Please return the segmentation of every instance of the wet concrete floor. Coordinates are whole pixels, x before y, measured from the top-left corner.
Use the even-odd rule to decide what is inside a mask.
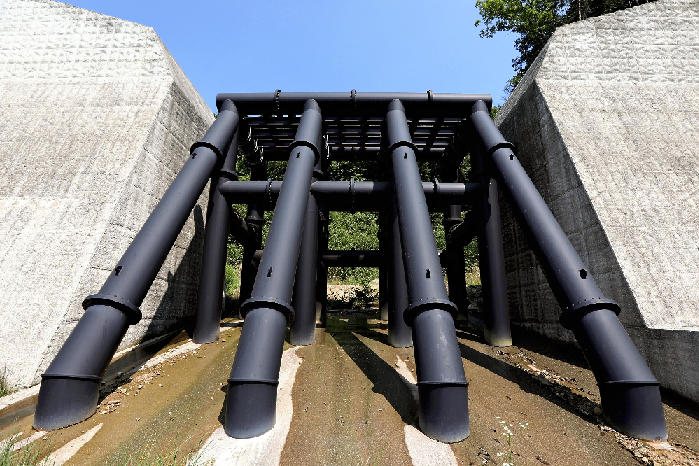
[[[699,411],[696,406],[668,393],[663,395],[670,439],[667,443],[639,442],[619,434],[603,424],[596,383],[578,349],[515,334],[515,346],[497,349],[484,344],[473,328],[457,331],[469,388],[470,437],[450,446],[454,464],[581,465],[694,464],[695,451],[699,451]],[[299,348],[295,354],[302,359],[292,390],[293,418],[279,464],[288,465],[387,465],[430,464],[429,459],[412,457],[405,425],[417,425],[417,403],[410,379],[415,369],[412,348],[393,348],[388,345],[386,325],[373,313],[330,313],[326,329],[317,328],[315,345]],[[180,459],[198,448],[223,422],[226,383],[240,334],[239,324],[233,323],[223,331],[219,342],[202,346],[131,375],[125,375],[106,388],[96,414],[82,423],[47,434],[47,439],[33,442],[52,452],[101,423],[101,429],[65,464],[84,465],[127,464],[126,460],[176,453]],[[21,439],[31,436],[32,415],[21,417],[0,429],[0,440],[21,431]],[[162,354],[185,338],[184,334],[161,350]]]

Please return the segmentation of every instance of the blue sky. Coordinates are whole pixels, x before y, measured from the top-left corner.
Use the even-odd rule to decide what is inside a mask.
[[[153,27],[171,53],[207,103],[215,109],[215,94],[223,92],[322,91],[377,91],[420,92],[491,93],[495,104],[503,103],[505,82],[514,74],[510,64],[516,53],[513,46],[514,36],[504,34],[493,39],[480,38],[474,23],[479,17],[474,0],[434,0],[430,2],[406,0],[228,0],[179,1],[174,0],[68,0],[72,5]]]

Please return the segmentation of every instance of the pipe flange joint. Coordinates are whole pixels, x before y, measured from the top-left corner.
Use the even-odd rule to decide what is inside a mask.
[[[572,329],[577,321],[581,317],[586,313],[601,309],[609,309],[617,315],[621,312],[620,306],[613,300],[603,297],[593,297],[573,304],[564,309],[564,310],[560,317],[560,321],[563,326],[568,329]]]
[[[494,152],[500,149],[507,148],[511,150],[516,156],[517,152],[517,149],[514,144],[507,141],[503,141],[496,144],[492,146],[485,151],[485,157],[491,157]]]
[[[426,385],[429,386],[467,386],[469,385],[468,381],[464,380],[443,380],[439,381],[418,381],[415,385],[422,386]]]
[[[616,380],[610,381],[598,382],[598,384],[609,386],[620,385],[643,386],[658,386],[660,385],[658,380],[652,379],[654,380]]]
[[[269,385],[278,386],[279,382],[278,380],[270,379],[264,379],[242,378],[236,378],[232,377],[226,380],[228,383],[239,384],[264,384]]]
[[[273,180],[272,178],[268,178],[267,183],[265,190],[265,192],[267,199],[269,205],[273,205],[272,190],[272,186]]]
[[[414,320],[417,316],[419,314],[426,311],[435,310],[443,310],[448,312],[455,321],[458,316],[458,308],[452,301],[441,299],[429,299],[415,302],[410,304],[404,313],[404,322],[410,327],[412,327]]]
[[[209,142],[205,141],[198,141],[193,143],[190,149],[190,154],[194,154],[195,150],[201,147],[209,149],[214,152],[218,159],[222,159],[223,155],[219,148]]]
[[[310,148],[314,153],[315,158],[314,159],[314,165],[317,165],[321,158],[321,153],[319,149],[316,145],[311,142],[302,140],[300,141],[295,141],[290,144],[289,149],[289,154],[291,154],[295,148],[303,146]]]
[[[230,181],[238,181],[239,177],[238,173],[234,170],[225,169],[221,169],[219,173],[219,177],[225,178]]]
[[[102,377],[96,375],[84,374],[67,374],[49,373],[41,374],[42,379],[71,379],[80,380],[91,381],[99,383],[102,379]]]
[[[142,319],[142,313],[138,306],[135,305],[127,300],[114,295],[100,294],[94,294],[85,298],[82,304],[83,309],[86,310],[91,306],[96,305],[104,305],[112,307],[124,313],[128,320],[130,325],[135,325]]]
[[[242,318],[245,319],[247,313],[255,309],[264,307],[273,309],[278,311],[285,315],[290,326],[293,323],[295,316],[294,310],[290,304],[270,297],[251,297],[242,304],[240,308],[240,313]]]
[[[349,182],[350,205],[350,208],[353,213],[355,210],[355,197],[356,193],[355,184],[356,183],[354,178],[352,177]]]
[[[386,154],[391,154],[397,149],[401,147],[407,147],[413,150],[414,153],[417,153],[419,151],[416,145],[411,141],[397,141],[390,146],[386,152]]]
[[[274,99],[275,105],[277,112],[278,115],[280,115],[280,95],[281,91],[282,90],[279,89],[275,90]]]

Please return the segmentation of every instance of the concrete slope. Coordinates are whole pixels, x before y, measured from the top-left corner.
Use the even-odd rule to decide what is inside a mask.
[[[692,355],[699,344],[699,247],[697,194],[699,182],[699,5],[696,1],[663,0],[559,28],[501,110],[496,121],[504,135],[519,148],[518,157],[605,294],[622,305],[621,320],[647,360],[661,384],[699,402],[699,362]],[[559,340],[574,339],[558,322],[560,311],[541,271],[507,207],[502,209],[510,304],[515,324]]]
[[[84,297],[97,291],[188,157],[188,148],[212,123],[213,115],[151,28],[48,0],[4,0],[0,4],[0,140],[0,308],[0,371],[6,370],[10,383],[24,386],[36,383],[84,311],[80,305]],[[206,197],[204,192],[141,307],[145,318],[127,333],[121,347],[135,343],[147,334],[158,334],[194,312]]]

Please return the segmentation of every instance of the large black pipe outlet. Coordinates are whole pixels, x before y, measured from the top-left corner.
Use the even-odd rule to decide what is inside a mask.
[[[429,215],[404,109],[400,101],[394,100],[389,105],[386,117],[387,139],[393,172],[393,182],[398,213],[405,270],[410,304],[405,319],[412,326],[418,382],[419,400],[419,421],[421,429],[427,435],[442,442],[457,442],[467,437],[470,432],[468,409],[468,384],[466,380],[455,331],[454,320],[457,310],[448,298]]]
[[[318,250],[318,232],[319,216],[318,205],[314,196],[309,195],[305,215],[305,224],[301,241],[301,248],[299,254],[294,287],[293,305],[295,312],[295,317],[290,329],[290,340],[291,344],[299,346],[311,345],[315,342],[316,312],[316,285]],[[318,172],[320,171],[320,159],[315,167]],[[319,173],[313,175],[312,182],[317,180]]]
[[[265,249],[254,284],[251,298],[241,305],[245,320],[232,369],[229,381],[226,415],[224,429],[229,436],[237,438],[248,438],[261,435],[275,425],[277,387],[284,339],[287,323],[294,320],[291,301],[295,275],[314,165],[320,157],[322,120],[319,105],[310,99],[305,105],[294,143],[290,146],[290,154],[284,180],[265,245]]]
[[[659,390],[659,384],[616,316],[619,310],[618,305],[604,296],[513,152],[512,147],[503,137],[491,119],[484,101],[474,105],[470,119],[482,149],[491,163],[500,185],[505,189],[522,229],[528,237],[531,246],[563,311],[561,323],[573,331],[598,382],[605,419],[613,427],[623,433],[637,438],[667,440],[667,432]]]
[[[191,156],[157,205],[112,272],[98,294],[87,297],[82,305],[86,311],[42,377],[42,381],[34,421],[34,429],[53,430],[84,421],[96,411],[101,378],[129,326],[138,323],[141,317],[140,306],[173,244],[210,177],[217,162],[227,151],[238,125],[239,117],[234,105],[228,101],[222,107],[218,117],[203,139],[192,146]]]
[[[237,180],[236,166],[239,135],[240,131],[236,131],[220,170],[211,177],[202,263],[200,273],[196,317],[192,338],[195,343],[212,343],[219,339],[222,308],[229,225],[230,206],[218,189],[224,182]]]

